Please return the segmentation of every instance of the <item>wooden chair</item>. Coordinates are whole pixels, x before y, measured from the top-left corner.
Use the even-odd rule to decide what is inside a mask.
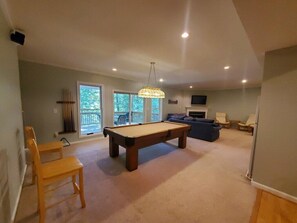
[[[256,115],[254,114],[250,114],[246,122],[247,123],[241,123],[243,122],[238,123],[238,128],[239,130],[243,130],[251,132],[253,132],[253,129],[255,125],[256,119]]]
[[[60,141],[53,141],[55,142],[51,142],[37,145],[39,152],[40,153],[57,152],[60,154],[60,158],[63,158],[63,143]],[[27,143],[29,139],[34,139],[37,144],[37,141],[35,133],[35,132],[32,126],[26,126],[25,129],[25,134]],[[35,184],[35,177],[36,175],[34,167],[33,158],[32,161],[32,183]],[[28,145],[27,146],[28,148]]]
[[[230,128],[230,123],[227,119],[227,114],[222,112],[216,112],[216,123],[220,124],[222,127]]]
[[[44,223],[45,219],[45,213],[46,209],[50,208],[64,201],[79,194],[82,208],[86,207],[84,195],[83,172],[83,164],[75,157],[68,157],[46,163],[42,164],[40,160],[40,156],[39,151],[37,147],[36,141],[33,139],[29,139],[27,143],[33,157],[36,170],[37,178],[38,199],[39,221],[40,223]],[[65,199],[50,205],[47,208],[45,205],[45,186],[64,179],[69,177],[71,177],[74,190],[74,194],[73,194]],[[76,184],[76,179],[77,174],[79,177],[79,185]]]

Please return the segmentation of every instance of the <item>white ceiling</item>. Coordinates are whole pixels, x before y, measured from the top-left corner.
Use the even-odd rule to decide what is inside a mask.
[[[192,85],[197,89],[219,89],[242,88],[241,79],[247,79],[246,87],[252,87],[261,85],[263,56],[265,51],[289,46],[297,44],[297,0],[278,1],[274,0],[259,1],[253,0],[161,0],[90,0],[86,1],[76,0],[48,1],[24,0],[4,0],[2,6],[12,27],[22,30],[26,33],[25,45],[19,47],[19,59],[53,65],[134,80],[145,83],[148,76],[150,62],[155,60],[157,77],[165,80],[162,86],[176,87],[185,89]],[[183,39],[179,36],[186,30],[190,35],[188,39]],[[229,70],[222,69],[226,65],[232,66]],[[117,68],[117,72],[112,71],[113,66]]]

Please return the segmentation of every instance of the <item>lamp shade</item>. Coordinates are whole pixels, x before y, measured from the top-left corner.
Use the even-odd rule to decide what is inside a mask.
[[[154,66],[155,62],[151,62],[150,70],[148,80],[147,86],[146,86],[139,90],[138,95],[139,97],[148,98],[165,98],[165,94],[160,88],[154,87],[149,86],[150,82],[151,73],[152,69],[154,72],[155,80],[155,84],[157,84],[156,81],[156,77],[155,68]]]
[[[147,86],[139,90],[138,95],[139,97],[148,98],[165,98],[165,94],[160,88],[156,88]]]

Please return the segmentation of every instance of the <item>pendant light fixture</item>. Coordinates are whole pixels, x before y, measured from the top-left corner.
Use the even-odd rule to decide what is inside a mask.
[[[138,95],[139,97],[148,98],[165,98],[165,93],[159,88],[157,88],[157,82],[155,68],[155,62],[151,62],[151,63],[148,80],[147,84],[148,85],[139,90]],[[153,69],[155,80],[155,87],[151,86],[150,87],[150,83],[151,73]]]

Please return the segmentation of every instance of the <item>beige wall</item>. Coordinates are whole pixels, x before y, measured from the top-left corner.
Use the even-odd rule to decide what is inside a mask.
[[[163,101],[163,119],[164,121],[167,117],[167,114],[170,113],[181,113],[185,112],[184,109],[185,108],[184,101],[184,92],[182,91],[177,90],[173,89],[164,89],[166,97],[165,98]],[[176,104],[168,104],[168,100],[170,99],[171,100],[178,100],[178,103]]]
[[[62,121],[62,108],[61,104],[57,104],[56,101],[62,100],[62,89],[69,89],[71,92],[75,101],[77,101],[77,81],[89,83],[101,84],[103,88],[103,96],[102,100],[103,110],[103,126],[113,126],[113,90],[120,90],[132,92],[137,92],[141,86],[141,83],[95,74],[52,66],[34,63],[30,62],[20,61],[21,88],[24,113],[24,124],[33,126],[36,132],[37,138],[40,142],[44,142],[54,140],[54,133],[59,132],[63,130]],[[59,135],[58,139],[65,137],[71,142],[85,139],[87,138],[80,139],[78,133]],[[77,103],[74,105],[76,128],[77,130]],[[57,109],[58,113],[54,113],[54,109]]]
[[[8,197],[4,196],[3,200],[0,201],[0,222],[10,222],[9,218],[13,217],[16,208],[18,196],[21,188],[21,183],[25,168],[24,159],[23,127],[22,120],[22,112],[20,92],[19,76],[17,52],[17,46],[9,40],[9,34],[10,30],[4,18],[2,11],[0,9],[0,102],[1,100],[0,113],[1,122],[0,129],[0,184],[0,200],[4,194],[1,194],[3,191],[8,193]],[[8,178],[8,186],[7,181]]]
[[[261,95],[258,131],[256,144],[253,175],[253,180],[256,182],[288,194],[297,197],[297,117],[297,46],[289,48],[282,49],[269,52],[266,54],[265,61],[262,89]]]
[[[208,108],[208,118],[215,119],[215,112],[226,112],[229,119],[233,120],[237,120],[246,121],[249,114],[256,112],[257,99],[260,95],[260,91],[261,91],[260,87],[258,88],[252,88],[244,89],[246,88],[238,89],[226,90],[222,90],[188,91],[184,92],[184,107],[191,107],[191,95],[207,95],[207,103],[206,107]],[[192,105],[193,107],[198,105]]]
[[[39,142],[44,142],[52,140],[56,140],[66,136],[68,141],[78,141],[91,138],[79,138],[78,133],[61,135],[55,139],[53,133],[63,131],[62,120],[62,105],[55,102],[62,99],[62,89],[70,89],[76,101],[77,95],[77,81],[91,83],[102,84],[103,88],[103,126],[113,126],[113,91],[117,90],[131,92],[136,92],[141,88],[143,83],[105,76],[81,71],[77,71],[53,66],[23,61],[20,61],[21,88],[24,113],[24,125],[33,125]],[[181,112],[183,108],[183,92],[172,89],[164,89],[166,97],[163,101],[162,107],[163,115],[162,119],[166,118],[168,112]],[[178,105],[168,105],[167,101],[170,98],[178,99],[179,101]],[[147,119],[149,121],[150,103],[147,103],[146,114]],[[77,102],[74,107],[76,117],[77,117]],[[58,113],[53,113],[54,109],[57,109]],[[76,127],[78,122],[76,118]]]
[[[142,85],[142,83],[95,74],[67,69],[46,65],[29,62],[20,61],[20,68],[22,97],[24,113],[24,124],[34,126],[39,141],[44,142],[54,139],[54,132],[62,131],[62,124],[61,105],[55,102],[61,99],[61,95],[62,89],[69,88],[76,99],[76,91],[77,81],[102,84],[103,86],[103,102],[104,122],[103,126],[109,126],[113,125],[113,113],[112,94],[114,90],[137,92]],[[223,111],[227,112],[230,118],[245,121],[250,113],[255,112],[257,98],[260,93],[260,88],[251,89],[216,91],[204,91],[200,92],[196,91],[183,91],[174,89],[164,88],[166,95],[162,105],[163,115],[162,119],[166,119],[168,113],[178,113],[185,112],[185,107],[190,106],[191,94],[204,94],[208,95],[209,118],[214,118],[216,111]],[[60,135],[58,139],[62,137],[66,137],[70,141],[84,140],[78,137],[78,133],[72,134]],[[178,104],[168,104],[168,99],[178,100]],[[75,118],[77,113],[77,105],[75,105]],[[52,111],[55,109],[59,110],[57,114]],[[148,106],[146,112],[149,113],[150,107]]]

